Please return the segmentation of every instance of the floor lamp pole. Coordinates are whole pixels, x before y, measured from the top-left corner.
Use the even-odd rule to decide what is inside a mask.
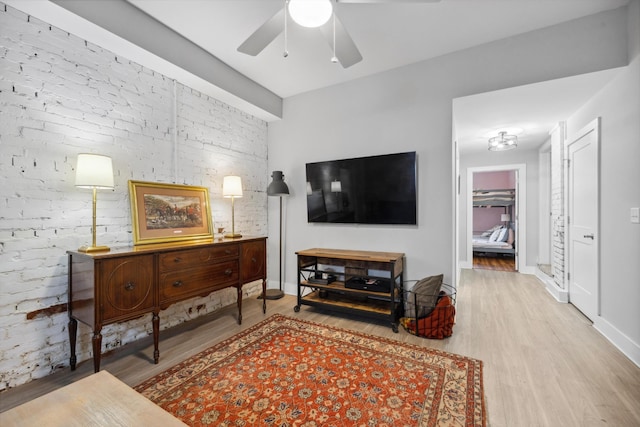
[[[282,232],[283,220],[282,197],[280,194],[279,199],[279,210],[280,208],[279,217],[279,289],[266,289],[265,299],[271,299],[269,300],[279,299],[284,297],[283,285],[282,276]]]

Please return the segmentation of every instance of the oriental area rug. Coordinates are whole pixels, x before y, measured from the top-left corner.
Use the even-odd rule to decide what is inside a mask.
[[[486,426],[482,381],[482,361],[401,342],[279,315],[274,315],[260,323],[200,353],[135,387],[137,391],[187,424],[194,426],[298,426],[305,427],[336,426]]]

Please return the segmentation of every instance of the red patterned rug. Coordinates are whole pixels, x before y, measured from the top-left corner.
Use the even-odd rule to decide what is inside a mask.
[[[274,315],[255,326],[212,347],[135,387],[137,391],[189,425],[236,426],[308,426],[486,426],[482,382],[482,362],[462,356],[279,315]]]

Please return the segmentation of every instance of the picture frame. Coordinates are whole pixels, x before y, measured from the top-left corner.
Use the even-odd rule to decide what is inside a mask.
[[[147,182],[130,180],[129,185],[132,219],[134,245],[174,242],[209,239],[213,239],[213,224],[211,213],[208,188],[204,187],[184,185]]]

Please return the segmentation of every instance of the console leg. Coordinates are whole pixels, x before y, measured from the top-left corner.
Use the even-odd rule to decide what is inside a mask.
[[[100,368],[101,358],[101,345],[102,341],[101,328],[95,331],[94,329],[94,334],[92,338],[93,352],[94,371],[95,373],[99,372]]]
[[[266,314],[266,278],[262,280],[262,286],[263,304],[263,314]]]
[[[153,335],[154,347],[154,364],[158,364],[159,362],[159,314],[154,311],[152,318]]]
[[[242,287],[240,286],[238,287],[237,288],[237,297],[238,315],[238,324],[242,324]]]
[[[77,327],[77,320],[73,318],[70,318],[68,325],[69,338],[70,346],[70,366],[72,371],[76,369],[76,361],[77,363],[76,354],[76,349]]]

